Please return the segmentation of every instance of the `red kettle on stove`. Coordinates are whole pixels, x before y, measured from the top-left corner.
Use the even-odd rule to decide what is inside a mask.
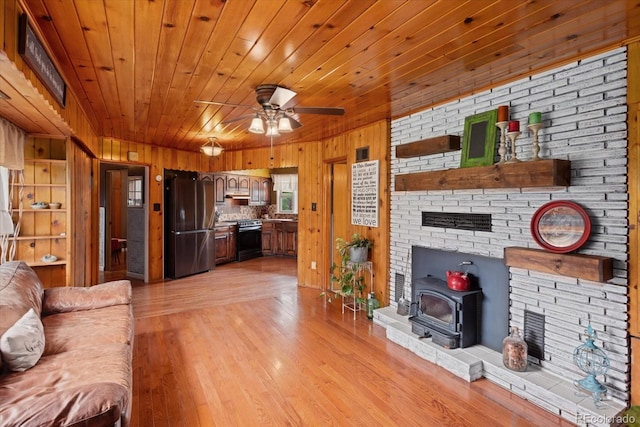
[[[447,284],[448,288],[457,291],[470,291],[470,280],[467,274],[459,271],[451,271],[447,270],[446,273],[447,280]]]

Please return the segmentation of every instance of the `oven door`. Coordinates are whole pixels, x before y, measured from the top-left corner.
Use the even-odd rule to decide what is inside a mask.
[[[257,257],[262,255],[261,226],[240,228],[237,235],[237,257],[238,261],[241,261]]]

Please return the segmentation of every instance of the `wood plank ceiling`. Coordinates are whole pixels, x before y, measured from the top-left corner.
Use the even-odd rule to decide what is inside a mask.
[[[224,148],[233,149],[268,145],[268,137],[247,132],[251,119],[222,123],[254,112],[256,86],[269,83],[284,86],[298,93],[287,106],[345,107],[345,116],[299,115],[303,127],[280,137],[273,143],[318,140],[382,119],[397,117],[603,49],[640,35],[640,0],[468,0],[253,0],[153,0],[21,0],[41,34],[47,41],[59,67],[99,136],[197,151],[209,136],[217,136]],[[205,100],[239,105],[205,105],[193,100]],[[16,124],[30,131],[28,119]]]

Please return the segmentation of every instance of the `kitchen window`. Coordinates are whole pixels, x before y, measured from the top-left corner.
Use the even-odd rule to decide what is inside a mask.
[[[298,212],[297,202],[298,190],[298,178],[297,174],[279,174],[271,176],[274,184],[274,190],[277,196],[277,207],[276,212],[283,214],[297,214]]]

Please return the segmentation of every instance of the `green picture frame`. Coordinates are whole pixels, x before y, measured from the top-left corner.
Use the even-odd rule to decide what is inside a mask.
[[[496,156],[496,141],[497,129],[496,125],[497,117],[497,110],[492,110],[466,117],[464,127],[462,145],[461,162],[460,167],[465,167],[488,166],[493,164]]]

